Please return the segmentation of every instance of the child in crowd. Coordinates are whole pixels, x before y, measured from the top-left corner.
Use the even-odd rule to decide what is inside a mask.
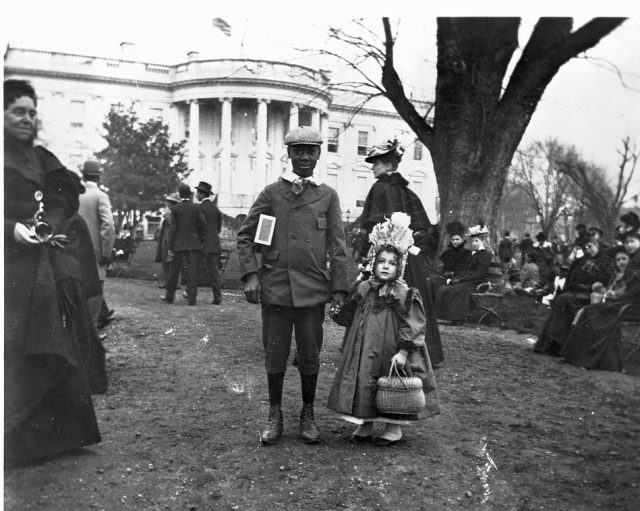
[[[522,266],[520,275],[521,283],[521,287],[529,292],[540,286],[541,281],[540,272],[537,262],[537,256],[535,252],[531,252],[525,255],[526,263]]]
[[[348,421],[359,425],[351,436],[350,442],[373,440],[378,445],[393,445],[402,439],[401,425],[439,413],[434,374],[425,343],[426,321],[421,297],[417,289],[409,288],[402,278],[409,247],[414,243],[409,227],[410,218],[405,213],[393,213],[390,219],[375,226],[370,236],[371,246],[369,259],[372,266],[372,273],[369,279],[359,283],[349,301],[356,305],[343,343],[341,360],[329,397],[328,408],[340,413]],[[384,416],[375,407],[376,384],[379,377],[388,375],[393,361],[399,369],[409,366],[412,375],[421,378],[426,400],[426,408],[421,414],[409,415]],[[383,434],[374,437],[374,422],[385,423]],[[333,317],[341,312],[335,308],[331,312]]]

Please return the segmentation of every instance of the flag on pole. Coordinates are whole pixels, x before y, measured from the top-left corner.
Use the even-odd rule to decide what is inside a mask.
[[[231,25],[228,24],[224,19],[220,18],[213,18],[212,22],[213,26],[219,29],[227,36],[231,36]]]

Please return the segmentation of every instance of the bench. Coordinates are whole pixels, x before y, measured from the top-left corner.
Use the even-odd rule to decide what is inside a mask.
[[[137,249],[140,241],[138,238],[132,236],[125,238],[117,238],[114,243],[114,246],[112,250],[112,261],[107,275],[113,277],[124,275],[130,278],[132,275],[130,271],[130,266]]]
[[[492,318],[497,319],[500,323],[501,328],[504,328],[505,322],[498,310],[504,297],[505,277],[500,263],[496,262],[492,262],[489,271],[487,281],[480,284],[476,287],[476,292],[471,294],[472,303],[481,313],[480,317],[477,322],[476,326],[479,327],[485,319]]]
[[[222,248],[221,251],[219,258],[219,262],[220,276],[224,275],[225,272],[230,258],[231,250],[232,249],[228,249]]]
[[[626,366],[633,355],[640,350],[640,304],[633,303],[624,305],[620,310],[617,318],[621,327],[621,337],[620,339],[621,345],[626,353],[623,363],[623,372],[625,364]],[[628,348],[624,349],[627,344]]]

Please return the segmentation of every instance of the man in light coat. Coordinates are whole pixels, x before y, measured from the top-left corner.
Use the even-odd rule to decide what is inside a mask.
[[[256,199],[237,236],[237,245],[241,279],[245,282],[244,292],[248,303],[262,303],[263,340],[270,406],[268,426],[261,433],[261,442],[267,445],[277,443],[283,433],[283,420],[281,404],[284,379],[294,326],[303,402],[299,425],[300,437],[303,442],[311,444],[319,442],[319,434],[315,423],[313,407],[319,368],[319,356],[323,340],[323,323],[326,303],[333,301],[332,306],[343,303],[348,289],[346,245],[339,198],[335,190],[317,181],[312,175],[320,155],[321,133],[310,127],[300,127],[289,132],[284,140],[294,171],[285,173],[278,181],[267,186]],[[270,244],[266,246],[255,243],[260,219],[263,215],[275,217],[275,226]],[[261,267],[257,263],[255,250],[262,250]]]
[[[90,159],[83,164],[82,174],[86,191],[80,195],[79,214],[85,221],[89,229],[95,253],[99,277],[103,293],[101,298],[96,305],[90,300],[92,312],[97,325],[99,329],[109,323],[113,318],[114,311],[108,308],[104,299],[104,281],[106,277],[106,269],[111,259],[111,255],[115,239],[115,230],[109,195],[99,187],[101,169],[98,161]]]

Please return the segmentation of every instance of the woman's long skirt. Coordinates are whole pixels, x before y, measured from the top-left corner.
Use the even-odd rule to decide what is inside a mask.
[[[464,282],[447,286],[441,286],[436,291],[435,307],[438,318],[451,321],[463,321],[471,312],[471,294],[477,289],[478,282]]]
[[[587,306],[580,312],[578,319],[559,354],[570,364],[592,369],[615,371],[621,371],[623,367],[623,358],[620,340],[621,336],[621,327],[618,320],[620,308],[624,303],[600,303]]]
[[[425,342],[432,366],[437,367],[443,363],[444,357],[440,334],[438,327],[436,314],[432,302],[428,297],[424,256],[421,253],[416,256],[409,255],[404,277],[408,285],[417,289],[422,297],[426,321]]]
[[[552,302],[550,314],[534,347],[534,351],[554,356],[559,356],[560,352],[568,337],[572,322],[579,309],[590,303],[590,296],[588,293],[568,291],[557,296]]]

